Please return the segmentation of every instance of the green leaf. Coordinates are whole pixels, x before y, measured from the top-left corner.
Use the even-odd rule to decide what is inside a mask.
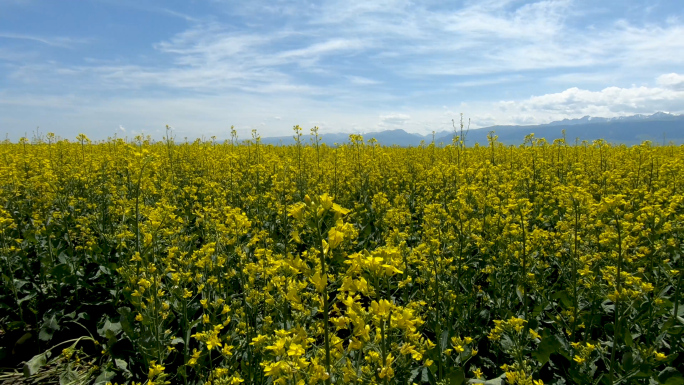
[[[669,385],[680,385],[684,384],[684,377],[682,377],[682,373],[678,370],[672,367],[668,367],[661,371],[658,375],[658,380],[660,384]]]
[[[52,269],[51,274],[55,280],[60,281],[66,277],[71,275],[72,271],[70,266],[66,263],[62,263],[57,265]]]
[[[525,300],[521,291],[517,286],[516,289],[516,294],[521,304],[525,302]]]
[[[46,319],[41,326],[38,338],[43,341],[49,341],[53,336],[56,330],[57,331],[61,329],[58,323],[56,315],[53,314],[50,318]]]
[[[514,342],[511,339],[508,335],[503,335],[499,342],[502,347],[504,351],[511,351],[515,346]]]
[[[627,372],[631,371],[635,368],[635,364],[633,354],[630,352],[628,352],[623,355],[622,364],[623,370],[627,371]],[[630,333],[625,333],[628,334]]]
[[[468,382],[470,384],[474,384],[495,385],[501,385],[505,384],[505,374],[503,374],[498,377],[493,379],[487,380],[470,379]]]
[[[462,368],[458,367],[454,368],[453,368],[445,376],[448,381],[448,385],[461,385],[465,383],[465,374]]]
[[[133,316],[130,309],[126,307],[122,307],[117,309],[118,313],[121,315],[120,319],[120,323],[123,330],[131,339],[135,338],[136,334],[133,328]]]
[[[38,338],[43,341],[48,341],[52,339],[53,333],[47,330],[43,329],[40,330]]]
[[[109,336],[107,332],[111,332],[114,336],[118,334],[122,329],[122,325],[121,322],[111,322],[108,318],[104,323],[103,327],[97,330],[98,334],[103,337],[108,337],[109,339]]]
[[[572,306],[573,302],[566,290],[563,290],[553,294],[551,298],[554,299],[559,300],[562,305],[567,308]]]
[[[115,362],[116,367],[122,370],[127,373],[131,373],[130,372],[127,367],[128,367],[128,365],[126,361],[122,359],[118,359],[118,358],[114,360]]]
[[[448,342],[448,336],[449,338],[448,331],[444,330],[443,332],[442,330],[440,341],[440,351],[442,351],[446,350]]]
[[[105,385],[106,383],[111,381],[116,375],[116,373],[105,370],[103,370],[100,374],[95,380],[94,385]]]
[[[626,346],[631,347],[633,346],[633,338],[631,333],[627,330],[625,330],[623,334],[623,339]]]
[[[14,280],[14,285],[17,290],[21,289],[24,285],[28,284],[29,282],[25,280],[15,279]]]
[[[416,378],[421,370],[421,368],[419,367],[417,368],[415,368],[411,371],[409,379],[409,382],[413,383]]]
[[[25,327],[26,323],[22,321],[12,321],[14,322],[10,322],[7,326],[8,330],[9,330],[13,331],[22,329]]]
[[[542,338],[537,350],[531,355],[544,366],[548,362],[552,353],[560,353],[560,349],[562,345],[557,336],[550,333],[548,329],[544,329],[542,334]]]
[[[432,370],[427,370],[428,381],[431,385],[435,385],[437,384],[437,380]]]
[[[101,266],[103,265],[99,266],[99,270],[103,273],[107,275],[111,275],[111,270],[106,266]]]
[[[46,350],[46,352],[38,354],[33,357],[27,362],[24,364],[23,369],[24,376],[28,378],[29,377],[37,373],[41,368],[47,364],[47,360],[49,357],[50,352]]]
[[[76,383],[79,379],[77,372],[76,372],[72,370],[65,370],[59,377],[59,384],[62,385],[70,385]]]
[[[32,299],[37,296],[37,292],[32,292],[34,293],[31,293],[18,300],[17,303],[19,305],[24,302]]]
[[[613,314],[613,313],[615,306],[613,302],[608,300],[605,301],[600,304],[606,314]]]
[[[37,240],[34,233],[32,232],[25,232],[24,235],[24,239],[30,242],[31,243],[37,243]]]
[[[117,342],[116,334],[114,333],[110,330],[106,330],[105,334],[106,334],[107,341],[107,345],[111,347],[112,346]]]

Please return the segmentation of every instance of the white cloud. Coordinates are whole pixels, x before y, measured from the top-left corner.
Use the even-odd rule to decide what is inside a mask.
[[[498,38],[507,41],[515,41],[521,39],[538,41],[557,36],[562,32],[564,20],[566,19],[571,2],[566,0],[559,1],[543,1],[526,4],[511,11],[504,9],[510,6],[510,2],[477,2],[472,5],[454,13],[442,20],[442,26],[445,31],[468,34],[476,38]]]
[[[667,74],[663,74],[657,78],[657,83],[662,87],[674,90],[680,91],[684,91],[684,76],[676,73],[671,73]]]
[[[555,86],[559,84],[589,84],[601,86],[607,84],[615,84],[623,75],[614,71],[600,71],[587,69],[583,72],[568,72],[550,76],[545,79],[545,81]]]
[[[354,76],[348,75],[350,76],[346,76],[346,77],[352,84],[365,86],[363,85],[373,85],[381,83],[379,81],[360,76]]]
[[[468,80],[459,82],[452,84],[456,87],[477,87],[495,85],[512,82],[521,81],[525,79],[525,77],[521,75],[516,75],[514,76],[490,77],[477,79],[473,80]]]
[[[443,76],[491,76],[526,71],[551,70],[592,72],[595,67],[611,67],[640,69],[684,64],[684,38],[684,23],[675,19],[666,23],[636,25],[624,20],[608,21],[598,27],[579,28],[570,23],[590,12],[571,0],[546,0],[522,4],[516,1],[500,0],[470,2],[459,8],[448,7],[432,8],[425,4],[405,0],[357,1],[328,0],[314,4],[300,1],[281,3],[257,1],[253,4],[230,5],[230,11],[256,23],[256,27],[236,28],[228,23],[192,19],[190,28],[155,44],[154,48],[168,59],[153,66],[133,63],[92,64],[64,69],[91,73],[107,86],[116,88],[158,86],[201,91],[236,90],[251,92],[301,92],[305,94],[337,93],[312,81],[297,72],[315,74],[331,83],[346,76],[349,85],[370,85],[369,76],[360,73],[371,64],[383,73],[401,79],[433,79]],[[47,40],[41,37],[23,36],[50,44],[63,44],[61,38]],[[264,19],[264,13],[284,20],[276,26]],[[355,61],[336,60],[354,54]],[[495,81],[484,79],[481,84],[493,85]],[[24,77],[36,79],[35,72]]]
[[[628,88],[608,87],[599,91],[591,91],[571,88],[559,93],[549,94],[533,97],[520,104],[526,108],[534,110],[538,109],[563,111],[571,113],[581,113],[590,109],[604,109],[606,113],[612,112],[617,114],[626,112],[649,111],[672,105],[671,103],[680,104],[684,101],[684,91],[677,91],[654,87],[641,86]]]
[[[498,124],[538,124],[566,118],[578,118],[583,116],[606,117],[613,117],[640,114],[651,114],[657,111],[665,111],[673,113],[684,113],[684,88],[673,89],[672,84],[680,85],[672,80],[684,78],[676,73],[658,77],[657,87],[635,86],[627,88],[615,87],[608,87],[598,91],[592,91],[573,87],[560,92],[535,96],[522,100],[501,101],[490,106]],[[488,108],[484,105],[476,105],[475,110],[477,114]],[[662,87],[665,81],[668,88]],[[484,126],[478,122],[477,126]]]
[[[494,102],[485,101],[464,103],[439,110],[435,108],[418,108],[406,109],[404,113],[382,115],[377,127],[381,129],[400,128],[410,131],[426,134],[433,130],[439,131],[451,129],[451,119],[455,120],[458,126],[459,112],[463,112],[466,124],[468,119],[472,119],[472,128],[488,127],[494,125],[522,125],[541,124],[564,119],[580,118],[587,115],[597,117],[614,117],[638,114],[651,114],[658,111],[663,111],[678,114],[684,114],[684,89],[666,88],[663,83],[669,87],[673,84],[678,85],[683,76],[676,73],[658,77],[656,86],[608,87],[595,91],[573,87],[559,92],[532,96],[525,99],[513,99]]]
[[[19,52],[0,47],[0,61],[15,62],[26,62],[32,59],[35,59],[35,55]]]
[[[587,7],[577,0],[550,0],[526,2],[515,0],[487,0],[452,3],[399,0],[364,1],[360,0],[289,1],[211,2],[225,11],[201,18],[162,8],[146,8],[128,0],[125,6],[186,19],[176,32],[153,43],[139,56],[122,56],[113,61],[101,57],[79,60],[74,53],[67,63],[0,48],[3,88],[0,93],[0,118],[17,123],[35,118],[34,109],[44,105],[63,126],[83,120],[83,127],[100,126],[98,117],[114,128],[122,121],[131,132],[172,122],[186,135],[212,134],[234,124],[241,129],[259,128],[265,137],[302,122],[321,122],[321,130],[346,131],[397,128],[422,132],[448,129],[459,111],[473,118],[473,126],[518,123],[540,123],[585,115],[613,116],[660,111],[683,112],[684,75],[670,72],[684,65],[684,21],[671,17],[661,22],[607,18],[589,27],[586,16],[600,12],[597,7]],[[23,46],[79,47],[86,40],[0,32],[0,38],[24,42]],[[435,106],[447,105],[446,111]]]
[[[47,37],[24,34],[11,33],[5,32],[0,32],[0,40],[4,39],[23,40],[38,42],[49,46],[65,48],[71,48],[78,44],[82,44],[86,43],[90,41],[90,39],[83,38],[61,37],[58,36],[54,37]]]
[[[472,118],[472,128],[484,127],[499,124],[538,124],[568,118],[578,118],[583,116],[612,117],[666,111],[677,114],[684,113],[684,91],[658,86],[608,87],[595,91],[571,87],[560,92],[533,96],[525,99],[512,99],[493,102],[486,101],[463,103],[440,107],[411,107],[378,115],[374,108],[360,108],[354,104],[329,106],[325,101],[314,101],[298,96],[286,97],[265,94],[248,96],[202,96],[175,98],[118,98],[83,100],[73,97],[62,98],[45,96],[40,98],[29,95],[18,97],[0,91],[0,129],[7,131],[7,127],[15,127],[18,134],[39,125],[42,129],[55,132],[65,137],[73,137],[81,131],[95,139],[106,138],[114,133],[110,131],[87,132],[94,127],[125,127],[128,136],[141,132],[153,133],[171,123],[176,129],[175,134],[178,139],[216,136],[220,139],[229,138],[230,126],[234,124],[241,138],[250,136],[251,129],[256,128],[263,137],[288,135],[293,125],[302,124],[306,130],[315,125],[321,126],[321,133],[340,132],[366,132],[399,128],[424,135],[434,131],[452,130],[452,118],[458,124],[460,111],[464,113],[465,125]],[[51,120],[45,121],[30,112],[39,107]],[[121,124],[122,116],[127,123]]]
[[[24,107],[33,108],[66,109],[76,108],[79,104],[78,98],[73,95],[66,94],[57,96],[55,95],[47,95],[15,94],[5,90],[0,90],[0,106],[8,106],[8,108],[19,108]]]
[[[342,51],[358,50],[364,47],[364,42],[357,39],[332,39],[320,43],[316,43],[303,48],[284,51],[275,56],[276,60],[273,62],[279,64],[288,62],[294,59],[305,59],[318,58],[326,54],[334,53]],[[283,60],[283,62],[279,62],[278,59]]]
[[[398,128],[407,124],[411,120],[411,116],[407,114],[399,113],[389,113],[391,114],[379,115],[379,122],[377,125],[378,128],[386,129],[389,128]]]
[[[213,23],[194,27],[154,46],[162,54],[171,55],[174,65],[153,67],[128,64],[105,64],[99,63],[68,67],[37,65],[24,65],[14,70],[13,77],[32,81],[45,76],[45,74],[91,76],[91,83],[100,82],[111,88],[139,88],[155,86],[202,91],[232,90],[262,93],[278,92],[282,93],[315,94],[327,93],[326,89],[298,81],[280,67],[294,64],[311,72],[319,73],[324,72],[317,64],[321,59],[363,49],[365,43],[358,39],[333,38],[320,42],[316,42],[296,48],[281,48],[296,34],[287,31],[273,34],[238,34],[224,32],[222,27]],[[353,77],[353,82],[363,81],[361,77]]]

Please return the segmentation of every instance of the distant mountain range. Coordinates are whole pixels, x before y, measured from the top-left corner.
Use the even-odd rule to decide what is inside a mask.
[[[679,144],[684,144],[684,115],[676,115],[660,112],[650,115],[636,115],[613,118],[592,117],[588,116],[577,119],[567,119],[540,125],[514,126],[494,126],[470,130],[465,139],[468,146],[478,143],[483,145],[488,143],[487,135],[493,130],[498,137],[497,141],[506,144],[522,144],[526,135],[533,133],[536,138],[544,138],[549,142],[562,137],[564,129],[567,142],[574,143],[576,139],[591,141],[602,138],[610,143],[632,145],[648,140],[655,143],[672,142]],[[380,144],[388,146],[418,146],[422,143],[428,144],[432,142],[433,134],[421,135],[407,132],[401,129],[364,133],[364,140],[375,138]],[[321,134],[323,143],[331,145],[349,142],[349,133]],[[262,138],[262,143],[280,145],[295,144],[292,136]],[[452,131],[435,132],[435,143],[450,144],[454,135]],[[311,137],[305,134],[301,140],[309,142]]]

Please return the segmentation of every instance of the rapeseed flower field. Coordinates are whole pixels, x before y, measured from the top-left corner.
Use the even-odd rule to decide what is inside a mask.
[[[321,143],[316,129],[307,143],[297,125],[293,146],[266,146],[255,132],[250,140],[210,140],[178,143],[171,138],[158,142],[140,136],[131,141],[115,138],[95,144],[82,134],[72,141],[49,135],[38,140],[0,143],[0,270],[0,341],[1,383],[196,384],[522,384],[684,384],[684,310],[682,286],[684,223],[684,147],[645,144],[629,147],[599,142],[546,141],[530,135],[520,146],[504,146],[491,134],[489,143],[466,148],[457,136],[449,145],[426,144],[415,148],[384,147],[356,135],[334,148]]]

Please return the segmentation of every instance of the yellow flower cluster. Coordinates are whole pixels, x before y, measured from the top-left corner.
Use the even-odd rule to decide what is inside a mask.
[[[53,136],[0,144],[0,264],[2,276],[0,323],[37,331],[45,340],[75,316],[98,308],[88,324],[106,352],[97,365],[129,383],[284,384],[398,384],[502,378],[512,384],[589,383],[626,378],[637,368],[655,384],[657,373],[673,373],[682,355],[682,241],[684,237],[684,147],[651,145],[613,146],[603,141],[567,143],[564,138],[550,142],[529,135],[521,146],[505,146],[491,134],[489,142],[466,148],[459,137],[449,144],[426,143],[414,148],[383,147],[356,134],[337,146],[323,145],[315,128],[308,143],[297,125],[294,146],[263,145],[257,133],[241,143],[233,129],[230,141],[203,140],[181,142],[169,136],[161,143],[144,136],[95,142],[80,134],[74,142]]]
[[[578,342],[574,342],[570,344],[575,350],[576,354],[574,355],[573,360],[580,364],[585,363],[596,349],[595,345],[588,342],[583,344]]]

